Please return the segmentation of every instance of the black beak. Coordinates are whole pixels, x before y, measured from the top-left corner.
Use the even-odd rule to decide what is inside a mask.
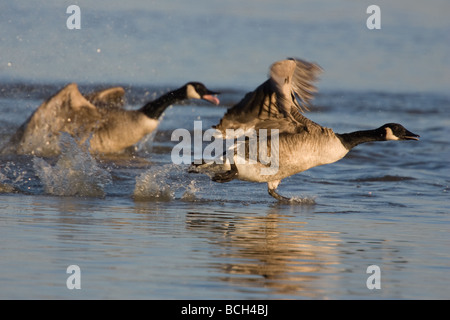
[[[209,95],[217,95],[222,94],[220,92],[216,92],[209,90],[208,89],[206,93]]]
[[[407,130],[406,129],[405,134],[403,137],[404,140],[417,140],[415,141],[419,140],[419,138],[420,136],[411,132]]]

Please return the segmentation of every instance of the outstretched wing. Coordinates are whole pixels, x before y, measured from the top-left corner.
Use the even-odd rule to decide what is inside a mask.
[[[276,62],[270,67],[270,78],[255,90],[249,93],[237,104],[228,110],[220,122],[215,128],[225,133],[226,129],[242,129],[245,131],[249,129],[279,129],[279,133],[286,132],[295,133],[307,129],[307,126],[316,125],[312,121],[308,119],[301,114],[308,106],[313,97],[313,95],[317,90],[313,83],[317,80],[318,74],[323,70],[316,64],[308,62],[303,60],[292,58]]]
[[[98,126],[101,122],[103,117],[97,108],[91,103],[80,93],[77,84],[73,83],[68,85],[40,105],[35,111],[22,125],[12,137],[6,148],[1,152],[12,152],[24,154],[31,154],[42,155],[58,153],[59,149],[58,143],[60,132],[67,132],[72,135],[76,136],[83,140],[87,139],[93,127]]]
[[[115,87],[106,89],[97,91],[84,95],[87,100],[97,107],[104,108],[122,108],[125,103],[125,90],[121,87]]]
[[[278,98],[278,108],[288,113],[289,113],[294,104],[300,112],[307,110],[314,94],[317,90],[313,83],[318,80],[318,75],[323,71],[317,64],[298,59],[291,58],[289,59],[276,62],[270,67],[270,80]]]

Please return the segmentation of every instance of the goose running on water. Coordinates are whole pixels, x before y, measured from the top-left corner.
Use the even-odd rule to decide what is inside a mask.
[[[276,190],[282,179],[314,167],[335,162],[341,159],[353,148],[362,143],[374,141],[401,140],[418,140],[419,136],[409,131],[399,124],[393,123],[385,124],[377,129],[351,132],[342,134],[336,133],[330,128],[323,127],[305,117],[302,113],[306,110],[317,88],[313,85],[322,69],[318,65],[298,59],[288,59],[276,62],[270,67],[270,78],[253,91],[245,95],[243,99],[233,107],[228,110],[215,128],[225,136],[227,129],[243,129],[243,131],[265,129],[278,129],[278,170],[272,174],[262,174],[262,169],[267,168],[267,163],[243,161],[236,161],[237,157],[234,151],[230,161],[207,163],[192,166],[190,172],[207,172],[213,169],[216,173],[212,176],[212,180],[218,182],[226,182],[236,179],[255,182],[266,182],[268,186],[268,193],[277,200],[284,201],[291,200],[278,194]],[[267,142],[267,149],[270,150],[270,135]],[[246,151],[250,140],[245,140]]]
[[[217,105],[219,101],[215,92],[209,90],[200,82],[190,82],[175,90],[167,93],[137,110],[127,110],[123,109],[125,89],[119,87],[106,89],[83,96],[74,83],[68,85],[42,104],[22,125],[12,137],[7,145],[3,148],[2,153],[11,152],[21,154],[52,155],[60,153],[58,141],[61,132],[67,132],[83,144],[89,138],[89,152],[103,154],[120,153],[134,145],[157,128],[161,114],[172,104],[188,99],[201,99]]]

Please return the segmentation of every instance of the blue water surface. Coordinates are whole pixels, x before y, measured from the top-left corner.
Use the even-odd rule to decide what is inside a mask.
[[[0,155],[0,299],[449,299],[450,259],[449,145],[450,29],[448,1],[376,1],[381,10],[381,30],[369,30],[366,26],[368,1],[133,1],[58,1],[37,2],[27,1],[3,2],[0,7],[0,145],[6,143],[11,135],[43,101],[68,83],[78,82],[83,93],[99,87],[122,85],[127,89],[127,108],[137,108],[150,99],[192,80],[204,82],[210,89],[221,91],[221,106],[215,107],[195,102],[174,106],[166,111],[157,131],[137,155],[94,159],[77,148],[68,148],[63,156],[51,158],[10,155]],[[187,174],[187,166],[173,164],[169,155],[176,142],[170,141],[172,131],[179,128],[193,129],[194,121],[202,121],[204,130],[217,123],[227,109],[265,80],[270,63],[293,55],[316,62],[324,69],[309,118],[340,133],[375,128],[387,122],[398,122],[421,137],[420,141],[370,143],[356,147],[344,160],[284,179],[278,192],[297,199],[296,203],[282,204],[267,195],[267,185],[238,181],[222,184],[212,183],[207,176]],[[73,3],[81,9],[81,30],[68,30],[66,8]],[[81,289],[67,289],[69,265],[81,267]],[[373,264],[381,268],[380,289],[369,289],[367,268]],[[82,168],[76,177],[68,174],[70,168]]]

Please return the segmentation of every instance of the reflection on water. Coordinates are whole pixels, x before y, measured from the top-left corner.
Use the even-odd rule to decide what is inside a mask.
[[[305,228],[306,222],[296,221],[290,221],[288,217],[280,214],[278,209],[274,208],[265,215],[244,215],[238,216],[225,211],[208,214],[196,212],[188,212],[186,220],[187,228],[199,236],[206,238],[214,247],[210,249],[215,261],[210,267],[218,270],[218,280],[229,282],[233,285],[239,285],[244,292],[265,288],[269,294],[298,295],[305,297],[319,297],[324,295],[323,289],[326,278],[325,274],[333,272],[333,267],[339,263],[339,257],[333,253],[339,240],[339,235],[332,232],[315,231]]]
[[[438,225],[415,225],[399,216],[366,217],[355,212],[341,213],[333,212],[325,213],[325,206],[251,205],[177,201],[166,202],[117,200],[71,197],[33,196],[24,197],[22,202],[17,201],[18,195],[4,195],[0,207],[1,238],[9,240],[0,242],[1,259],[0,268],[9,276],[2,278],[0,297],[7,298],[165,298],[174,299],[273,298],[350,298],[373,297],[401,298],[427,296],[419,287],[433,285],[434,296],[442,297],[447,290],[445,278],[437,282],[431,275],[448,269],[446,251],[446,229]],[[71,264],[80,265],[83,273],[82,291],[75,296],[65,288],[65,268]],[[382,291],[372,292],[366,288],[366,267],[372,264],[380,265],[383,273]],[[434,244],[435,240],[443,243],[440,250]],[[426,240],[426,234],[434,233],[434,238]],[[417,241],[423,242],[424,247],[417,247]],[[429,263],[435,271],[430,274]],[[438,260],[435,251],[441,252]]]
[[[172,165],[170,158],[170,135],[174,128],[191,126],[199,117],[208,124],[215,124],[226,109],[191,105],[175,106],[167,111],[158,131],[149,143],[151,152],[94,158],[65,139],[67,149],[61,157],[37,158],[33,156],[0,155],[0,298],[101,298],[226,299],[369,298],[439,298],[448,296],[449,246],[448,188],[450,181],[448,174],[448,97],[437,95],[411,95],[375,93],[331,93],[319,95],[316,109],[308,114],[313,120],[343,132],[374,127],[382,123],[400,120],[424,138],[418,143],[383,143],[360,146],[338,163],[312,169],[284,180],[280,187],[283,194],[304,199],[303,203],[279,204],[267,194],[267,185],[238,181],[222,184],[211,182],[208,176],[186,174],[186,167]],[[31,100],[0,99],[0,105],[7,114],[0,121],[0,145],[20,125],[24,114],[41,103],[40,98]],[[77,293],[67,291],[65,270],[69,264],[79,264],[83,273],[82,290]],[[374,263],[382,269],[382,290],[374,292],[366,288],[366,267]],[[231,104],[244,94],[234,92],[223,99]]]

